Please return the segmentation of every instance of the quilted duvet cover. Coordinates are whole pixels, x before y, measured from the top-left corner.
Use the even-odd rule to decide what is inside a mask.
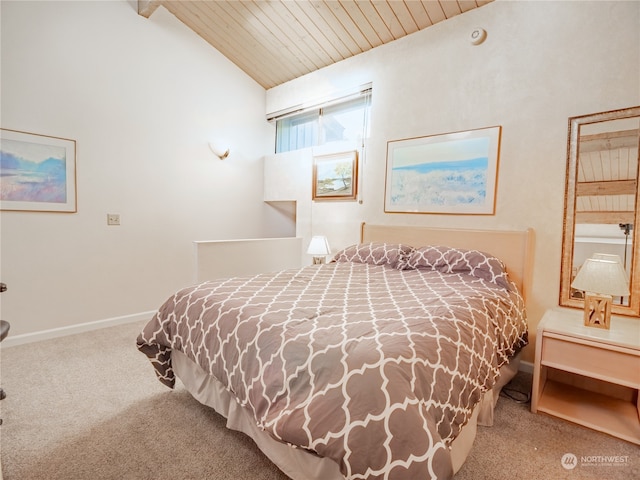
[[[336,461],[346,479],[445,479],[453,476],[449,447],[471,415],[482,394],[493,387],[500,367],[528,341],[523,299],[497,259],[479,252],[433,247],[417,248],[383,245],[356,245],[339,253],[331,263],[266,274],[207,282],[183,289],[167,300],[137,338],[138,348],[150,358],[160,381],[173,389],[175,380],[170,353],[179,349],[212,376],[218,379],[242,407],[250,411],[259,427],[279,441]]]

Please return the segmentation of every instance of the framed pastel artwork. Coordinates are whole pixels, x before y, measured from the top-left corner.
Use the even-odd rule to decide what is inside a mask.
[[[314,156],[313,161],[313,177],[312,200],[355,200],[357,195],[357,181],[358,173],[357,150],[347,152],[334,154]]]
[[[0,209],[5,210],[73,213],[77,211],[76,182],[76,144],[75,140],[5,129],[0,129]]]
[[[384,209],[389,213],[478,214],[490,215],[495,213],[495,204],[501,133],[501,126],[392,141],[387,142],[387,156]]]

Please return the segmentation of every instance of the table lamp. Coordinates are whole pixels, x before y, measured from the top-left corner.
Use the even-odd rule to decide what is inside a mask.
[[[307,252],[308,254],[313,255],[313,264],[324,264],[326,260],[326,255],[330,254],[330,249],[328,241],[325,236],[313,236],[309,245]]]
[[[571,285],[574,289],[585,291],[584,306],[584,325],[598,328],[609,329],[611,313],[612,296],[622,296],[629,295],[629,290],[625,272],[620,262],[598,258],[589,258],[583,264]]]

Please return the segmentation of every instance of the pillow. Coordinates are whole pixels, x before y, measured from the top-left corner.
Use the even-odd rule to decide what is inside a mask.
[[[407,245],[372,242],[370,243],[358,244],[350,246],[338,252],[334,257],[332,262],[343,262],[366,263],[376,265],[388,265],[396,269],[401,270],[405,268],[409,257],[413,251],[413,247]]]
[[[508,277],[505,266],[502,261],[492,255],[475,250],[467,250],[444,246],[425,246],[414,250],[408,260],[406,268],[430,268],[445,273],[459,273],[468,274],[485,280],[511,291],[511,283]]]

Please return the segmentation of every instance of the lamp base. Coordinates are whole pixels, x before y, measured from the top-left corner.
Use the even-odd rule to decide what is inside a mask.
[[[313,259],[313,264],[316,265],[321,264],[325,264],[326,260],[327,259],[323,256],[324,257],[318,257],[314,256]]]
[[[601,295],[589,293],[585,293],[584,305],[584,325],[587,326],[605,329],[610,329],[610,321],[611,313],[612,297],[608,295]]]

